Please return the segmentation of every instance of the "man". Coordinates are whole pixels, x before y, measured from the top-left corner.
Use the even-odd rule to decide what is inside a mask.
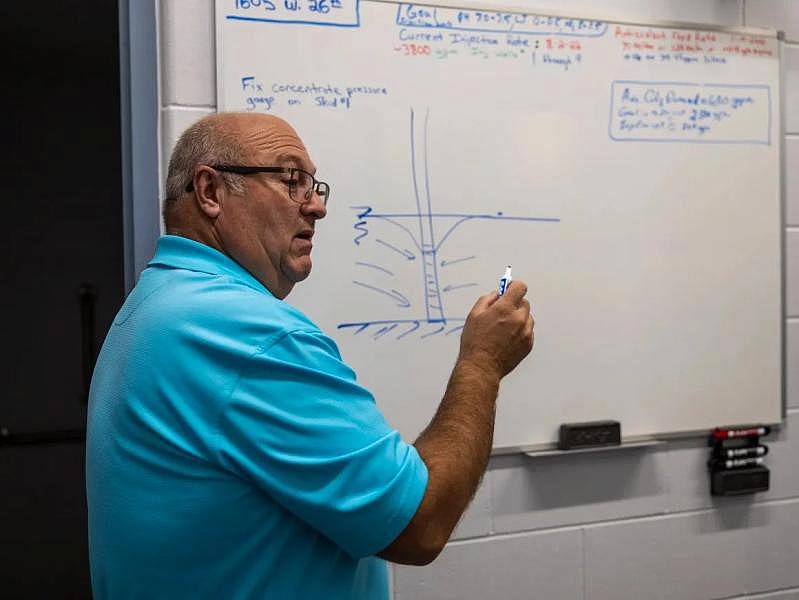
[[[502,298],[494,292],[478,299],[462,330],[459,355],[436,416],[412,447],[385,423],[368,391],[355,384],[355,374],[342,362],[336,346],[307,317],[281,300],[310,273],[312,241],[316,223],[326,215],[330,187],[314,178],[315,167],[298,135],[287,123],[273,116],[229,113],[210,116],[190,127],[178,141],[169,165],[164,212],[167,235],[160,239],[155,255],[114,321],[100,354],[91,387],[87,445],[87,484],[92,582],[96,598],[387,598],[386,561],[424,565],[437,557],[476,490],[490,454],[498,383],[533,347],[533,323],[524,283],[515,280]]]

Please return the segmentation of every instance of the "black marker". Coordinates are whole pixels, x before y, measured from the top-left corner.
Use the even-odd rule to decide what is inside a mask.
[[[768,453],[768,447],[763,445],[756,446],[749,446],[737,448],[727,448],[718,450],[717,455],[720,458],[730,459],[741,458],[746,458],[764,456]]]
[[[748,458],[726,460],[711,460],[711,468],[718,468],[733,469],[754,466],[762,464],[765,460],[761,457],[754,457]]]

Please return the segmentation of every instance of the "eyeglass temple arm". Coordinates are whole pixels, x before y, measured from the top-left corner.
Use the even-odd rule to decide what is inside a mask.
[[[245,166],[210,165],[212,169],[222,172],[226,172],[244,175],[263,172],[270,173],[281,173],[293,170],[298,170],[291,167],[267,167]],[[185,192],[190,192],[194,190],[193,181],[192,179],[185,187]]]

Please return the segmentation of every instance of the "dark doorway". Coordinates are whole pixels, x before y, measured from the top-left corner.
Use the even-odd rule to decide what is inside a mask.
[[[0,28],[4,44],[4,140],[1,146],[6,236],[0,236],[0,326],[5,344],[2,372],[3,390],[0,405],[0,572],[3,597],[80,598],[90,597],[83,464],[87,385],[96,352],[124,295],[122,167],[121,153],[119,24],[118,3],[106,0],[84,0],[80,2],[5,3]]]

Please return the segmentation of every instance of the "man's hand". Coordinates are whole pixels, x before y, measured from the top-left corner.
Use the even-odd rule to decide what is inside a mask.
[[[459,360],[478,368],[491,369],[500,379],[511,372],[532,349],[534,341],[534,321],[531,314],[529,301],[525,297],[528,288],[524,282],[515,279],[509,285],[504,295],[500,297],[496,291],[480,297],[468,315],[461,337]]]

